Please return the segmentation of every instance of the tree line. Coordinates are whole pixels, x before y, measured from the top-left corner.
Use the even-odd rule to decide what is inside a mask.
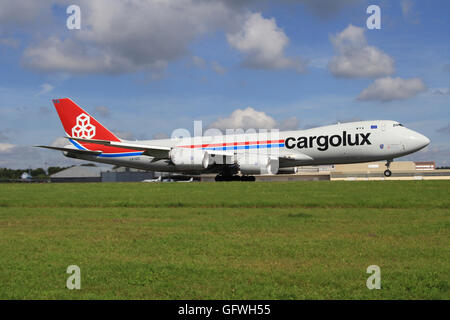
[[[46,170],[42,168],[28,169],[18,169],[0,168],[0,181],[13,180],[20,180],[23,173],[28,173],[32,179],[40,180],[44,180],[49,179],[50,176],[56,173],[74,166],[61,167],[57,166],[51,166]],[[81,166],[95,166],[95,164],[81,164]]]

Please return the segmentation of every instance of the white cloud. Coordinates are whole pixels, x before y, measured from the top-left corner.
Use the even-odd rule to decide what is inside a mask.
[[[50,146],[57,147],[64,147],[68,145],[70,145],[70,143],[67,138],[62,137],[60,137],[56,139],[50,144]]]
[[[278,129],[283,130],[297,130],[299,127],[299,120],[294,116],[289,118],[288,118],[281,121],[278,125]]]
[[[116,130],[112,130],[113,133],[121,139],[126,140],[136,140],[135,135],[133,133],[126,131]]]
[[[278,27],[274,18],[268,19],[263,18],[260,13],[253,13],[248,15],[246,20],[241,29],[235,33],[227,33],[227,39],[230,45],[242,53],[246,55],[243,65],[248,68],[261,69],[293,69],[299,72],[305,72],[305,65],[298,59],[290,58],[286,57],[284,51],[289,43],[289,39],[286,35],[283,30]]]
[[[450,95],[450,87],[446,88],[439,88],[431,89],[431,93],[434,95]]]
[[[39,91],[37,95],[42,95],[46,94],[50,92],[54,89],[54,86],[50,85],[52,84],[45,83],[40,86],[41,90]]]
[[[101,0],[80,0],[80,6],[82,10],[82,21],[81,30],[70,33],[70,37],[64,39],[52,36],[29,47],[24,52],[22,62],[26,66],[38,71],[50,72],[97,73],[123,73],[141,71],[159,72],[165,69],[168,63],[182,56],[187,53],[189,44],[200,35],[233,24],[236,14],[222,2],[210,1],[182,0],[161,1],[157,0],[150,1],[130,0],[117,1]]]
[[[15,146],[15,145],[8,143],[0,143],[0,152],[2,153],[6,153],[11,151]]]
[[[408,21],[415,24],[420,23],[420,21],[418,17],[418,13],[414,10],[414,2],[411,0],[401,0],[400,3],[401,8],[403,17]]]
[[[337,77],[356,78],[373,78],[390,75],[394,73],[394,61],[392,58],[373,46],[368,46],[364,33],[365,29],[351,25],[330,39],[337,54],[330,61],[328,65],[330,71]]]
[[[70,39],[61,40],[55,37],[52,37],[34,46],[29,47],[25,49],[22,58],[22,62],[25,66],[38,71],[51,72],[91,73],[117,73],[129,71],[136,71],[133,65],[125,58],[107,52],[100,49],[96,50],[93,47],[91,51],[87,46]],[[161,60],[161,68],[166,66]]]
[[[192,59],[193,64],[198,67],[204,69],[206,65],[206,61],[202,58],[197,56],[193,56]]]
[[[399,78],[386,77],[384,78],[376,79],[370,86],[362,91],[358,96],[358,100],[376,100],[384,102],[394,100],[407,99],[412,97],[422,92],[426,91],[426,87],[422,80],[418,78],[405,79]]]
[[[342,9],[351,5],[363,3],[363,0],[280,0],[276,1],[273,1],[277,4],[287,4],[289,5],[298,3],[304,5],[314,14],[319,17],[324,19],[332,17],[337,15]],[[262,8],[267,7],[267,1],[255,0],[248,0],[244,1],[240,0],[219,0],[228,4],[229,5],[238,8],[249,7],[249,3],[253,8],[258,6]]]
[[[322,18],[328,18],[332,16],[337,14],[341,9],[349,5],[355,4],[362,1],[358,0],[302,0],[284,0],[287,2],[297,2],[305,4],[313,13]]]
[[[208,127],[218,129],[224,131],[227,129],[242,129],[246,130],[251,129],[269,129],[290,130],[298,128],[298,120],[294,117],[278,122],[273,118],[268,115],[264,112],[255,110],[251,107],[247,107],[246,109],[238,109],[232,112],[229,117],[221,118],[210,124]]]
[[[212,128],[216,128],[220,130],[233,129],[244,129],[244,130],[252,128],[258,129],[261,128],[271,129],[276,127],[276,123],[275,119],[274,119],[263,112],[258,111],[250,107],[245,108],[247,109],[238,109],[232,112],[230,116],[226,118],[220,118],[209,126]]]
[[[16,49],[18,48],[20,43],[18,39],[12,38],[0,38],[0,45],[7,47],[14,48],[12,49]]]
[[[26,168],[30,167],[34,168],[52,166],[65,166],[75,164],[79,164],[82,160],[73,160],[75,159],[65,157],[62,153],[51,150],[47,150],[30,146],[10,145],[0,144],[0,167],[4,167],[13,169]],[[66,141],[65,145],[67,145],[67,140]]]
[[[5,33],[19,29],[23,29],[29,27],[35,27],[40,24],[41,26],[50,20],[51,14],[51,0],[30,1],[2,0],[0,6],[0,33]]]
[[[104,73],[108,74],[136,72],[142,71],[151,73],[153,79],[160,78],[169,63],[189,53],[190,44],[200,36],[220,30],[232,36],[237,36],[236,30],[241,26],[242,18],[249,9],[265,8],[265,4],[258,1],[249,1],[223,0],[219,1],[199,0],[124,0],[120,1],[102,0],[78,0],[74,2],[82,8],[82,17],[81,30],[65,32],[64,16],[55,15],[55,7],[58,11],[74,3],[68,0],[50,0],[30,1],[2,0],[0,14],[0,37],[9,36],[0,40],[0,45],[18,47],[19,43],[8,35],[23,31],[32,40],[22,55],[22,65],[39,72],[68,73]],[[251,29],[242,29],[241,34],[249,39],[256,40],[250,48],[242,48],[242,42],[238,45],[247,57],[243,64],[249,67],[268,69],[293,69],[302,73],[305,68],[304,63],[298,58],[285,57],[284,51],[289,41],[286,35],[276,24],[274,19],[264,19],[259,15],[259,21],[248,19],[247,24],[253,21],[258,22]],[[304,4],[319,16],[330,16],[345,6],[361,0],[287,0],[284,2],[295,2]],[[213,67],[220,73],[223,69]],[[269,33],[262,34],[263,29]],[[262,44],[256,41],[261,38]]]
[[[228,70],[219,63],[216,61],[214,61],[211,63],[211,67],[213,71],[217,73],[222,75],[226,73],[227,71]]]

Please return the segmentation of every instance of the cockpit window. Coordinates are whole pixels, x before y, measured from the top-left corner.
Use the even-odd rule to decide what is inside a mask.
[[[403,127],[403,125],[399,123],[393,124],[394,127],[400,126]]]

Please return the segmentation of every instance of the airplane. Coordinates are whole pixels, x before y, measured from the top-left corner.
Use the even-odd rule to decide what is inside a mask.
[[[162,182],[162,176],[157,177],[159,178],[153,179],[148,179],[142,180],[142,182],[149,183]]]
[[[378,161],[386,161],[385,177],[391,177],[390,163],[396,158],[416,152],[427,146],[431,141],[421,134],[405,127],[397,121],[385,120],[362,121],[342,123],[302,130],[276,132],[270,136],[256,132],[240,132],[232,134],[195,137],[175,137],[168,139],[132,141],[119,138],[69,98],[52,100],[64,128],[69,143],[64,147],[42,146],[38,147],[61,151],[67,157],[115,165],[160,172],[178,172],[189,175],[207,174],[216,174],[215,181],[255,181],[254,175],[273,174],[295,174],[298,166],[343,164]]]

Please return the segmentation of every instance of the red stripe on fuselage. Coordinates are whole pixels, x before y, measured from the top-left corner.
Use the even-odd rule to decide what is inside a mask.
[[[179,147],[186,148],[196,148],[217,147],[235,146],[248,145],[258,145],[280,143],[284,143],[284,139],[280,139],[282,140],[277,140],[257,141],[250,141],[240,142],[220,143],[203,144],[199,145],[189,145],[181,146]]]
[[[126,149],[117,147],[107,146],[91,143],[79,143],[80,145],[89,150],[94,151],[101,151],[104,153],[122,153],[137,152],[141,152],[144,150],[138,150]]]

